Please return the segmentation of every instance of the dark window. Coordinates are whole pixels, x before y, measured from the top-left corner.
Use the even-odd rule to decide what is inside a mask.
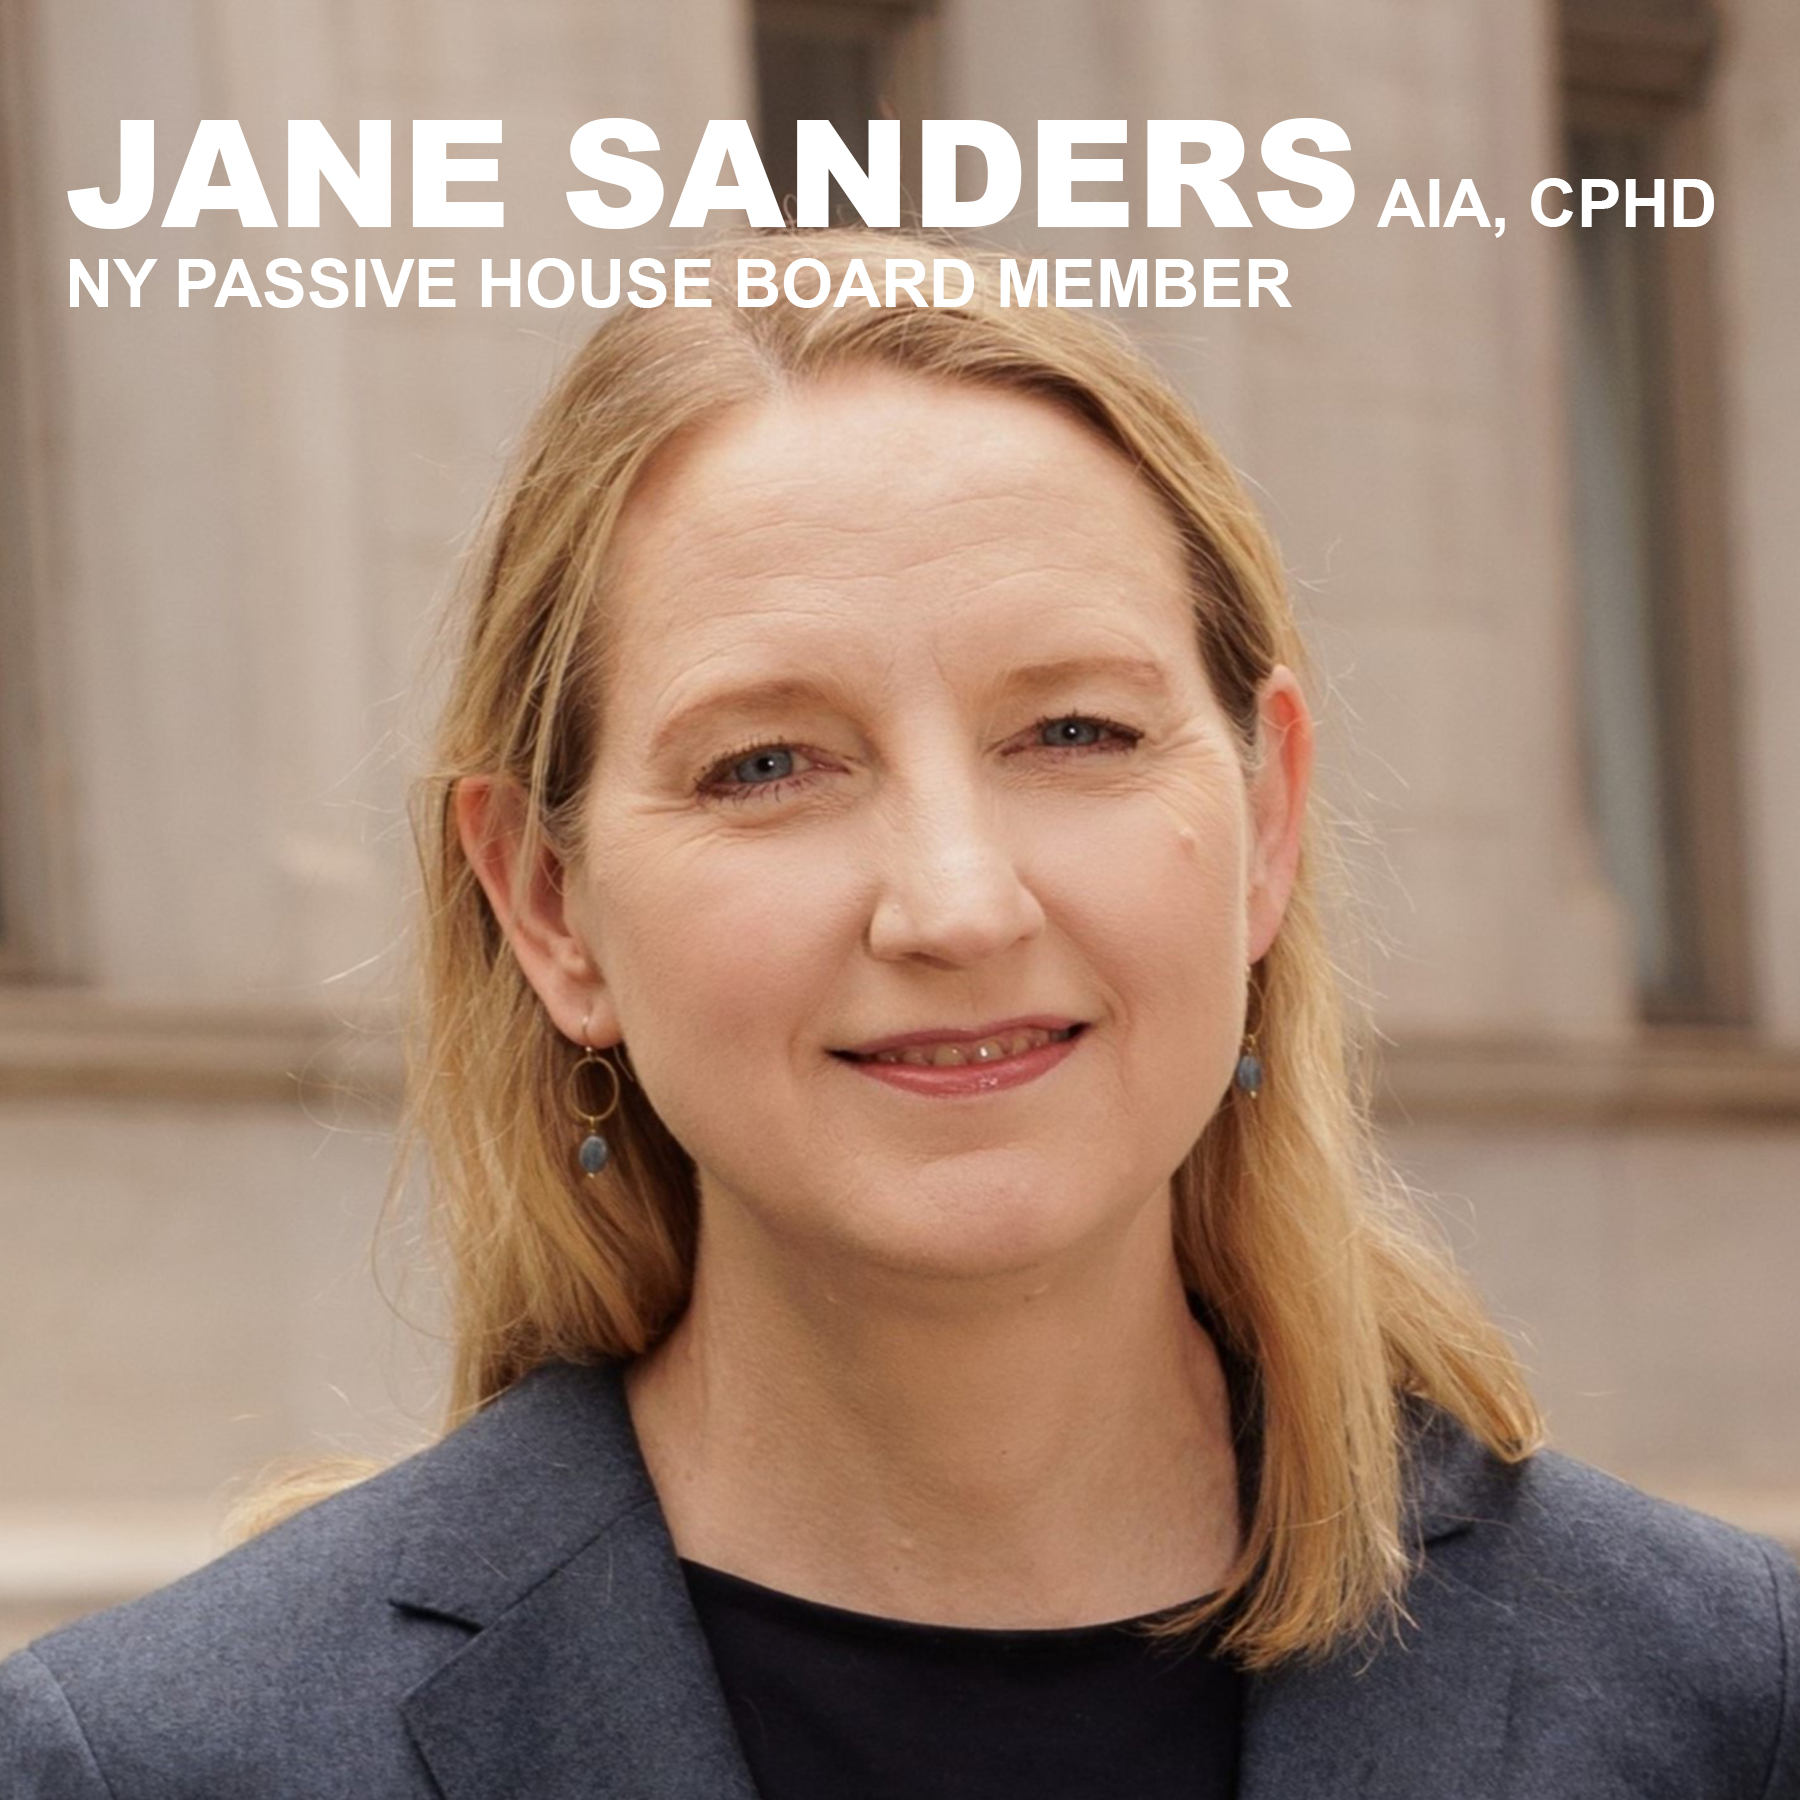
[[[868,120],[889,118],[901,121],[902,221],[917,220],[917,123],[929,114],[935,37],[932,7],[909,0],[755,0],[754,17],[759,149],[783,211],[792,218],[796,191],[795,126],[800,119],[827,119],[866,168]],[[857,216],[833,183],[832,222],[854,222]]]
[[[42,540],[51,444],[39,388],[45,379],[43,265],[32,208],[41,197],[29,180],[29,47],[25,33],[29,9],[15,0],[0,0],[0,977],[60,975],[68,955],[68,909],[51,865],[57,823],[50,804],[55,766],[45,740],[45,707],[41,702],[41,637],[49,625]]]
[[[1576,567],[1580,590],[1583,743],[1589,800],[1609,874],[1632,925],[1641,1010],[1649,1021],[1747,1023],[1741,861],[1729,654],[1731,624],[1722,543],[1707,229],[1656,228],[1648,210],[1626,223],[1627,182],[1647,197],[1661,177],[1667,215],[1675,176],[1705,178],[1704,100],[1715,25],[1699,0],[1565,0],[1563,11],[1564,177],[1616,182],[1620,204],[1564,228],[1568,258],[1571,434]]]
[[[38,971],[46,960],[34,929],[43,920],[41,814],[37,784],[41,764],[34,707],[32,619],[36,596],[32,491],[40,460],[32,439],[32,359],[27,345],[28,299],[25,272],[40,266],[27,252],[24,136],[23,9],[0,0],[0,396],[0,552],[0,977]]]

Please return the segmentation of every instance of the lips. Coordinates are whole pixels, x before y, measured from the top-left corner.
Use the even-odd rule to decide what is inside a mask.
[[[935,1027],[870,1041],[851,1049],[832,1052],[843,1059],[929,1067],[958,1067],[995,1062],[1072,1038],[1086,1023],[1052,1014],[1004,1020],[973,1028]]]

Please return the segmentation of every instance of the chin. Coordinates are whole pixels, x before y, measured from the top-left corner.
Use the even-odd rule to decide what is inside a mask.
[[[842,1246],[849,1256],[874,1271],[951,1283],[982,1282],[1046,1272],[1065,1260],[1096,1251],[1100,1240],[1111,1231],[1123,1232],[1127,1222],[1122,1208],[1099,1209],[1092,1185],[1077,1193],[1043,1184],[947,1182],[940,1188],[920,1182],[907,1206],[863,1210],[853,1242]]]

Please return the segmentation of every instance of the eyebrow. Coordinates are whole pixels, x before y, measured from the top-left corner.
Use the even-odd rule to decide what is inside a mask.
[[[717,686],[681,706],[655,729],[651,745],[652,756],[659,756],[715,712],[752,711],[802,704],[845,705],[845,689],[833,680],[804,676],[785,676]],[[1119,681],[1152,698],[1167,698],[1172,690],[1169,675],[1162,665],[1150,657],[1118,654],[1068,656],[1011,668],[995,684],[996,696],[1048,691],[1076,679],[1099,676]]]

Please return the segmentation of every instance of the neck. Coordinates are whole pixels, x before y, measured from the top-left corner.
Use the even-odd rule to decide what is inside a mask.
[[[626,1375],[633,1420],[679,1554],[779,1589],[858,1611],[949,1624],[1022,1627],[1080,1624],[1130,1617],[1192,1599],[1219,1586],[1239,1547],[1236,1486],[1226,1387],[1212,1343],[1190,1312],[1174,1260],[1166,1192],[1106,1247],[1083,1246],[1080,1263],[970,1281],[796,1270],[792,1253],[759,1255],[733,1208],[707,1207],[691,1305],[667,1340]]]

